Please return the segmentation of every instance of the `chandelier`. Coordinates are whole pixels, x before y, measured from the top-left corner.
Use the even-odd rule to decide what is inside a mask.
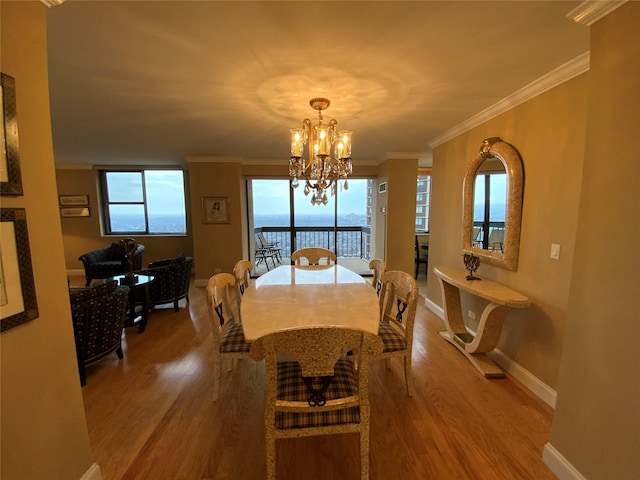
[[[324,98],[314,98],[309,101],[312,108],[318,111],[318,124],[312,127],[311,122],[308,118],[304,119],[302,128],[291,129],[291,153],[289,173],[292,178],[291,184],[292,188],[297,188],[301,179],[305,182],[304,192],[307,197],[313,190],[311,205],[326,205],[328,201],[326,191],[331,188],[331,195],[335,194],[337,181],[344,178],[344,189],[348,190],[347,176],[352,173],[351,148],[352,131],[346,130],[336,131],[337,120],[331,119],[327,125],[323,123],[322,111],[328,109],[331,100]],[[308,144],[308,150],[306,159],[304,149]]]

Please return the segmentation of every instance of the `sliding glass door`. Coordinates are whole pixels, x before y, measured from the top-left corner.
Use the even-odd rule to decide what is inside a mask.
[[[291,190],[289,180],[251,179],[247,184],[249,203],[249,231],[253,238],[253,259],[258,275],[275,264],[268,258],[255,257],[255,251],[263,246],[262,240],[280,247],[283,263],[288,263],[291,252],[304,247],[323,247],[335,252],[341,264],[361,273],[368,273],[368,264],[372,240],[371,215],[366,215],[371,203],[370,193],[372,180],[361,179],[349,180],[349,188],[345,190],[341,181],[335,196],[329,195],[327,205],[311,205],[309,196],[305,196],[302,186]]]

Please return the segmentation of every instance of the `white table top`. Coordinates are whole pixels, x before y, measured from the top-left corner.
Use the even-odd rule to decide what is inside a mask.
[[[338,265],[332,266],[281,266],[261,276],[246,289],[241,301],[241,315],[245,337],[251,341],[273,332],[286,329],[309,326],[341,326],[365,330],[377,334],[379,321],[379,305],[375,289],[358,274]]]

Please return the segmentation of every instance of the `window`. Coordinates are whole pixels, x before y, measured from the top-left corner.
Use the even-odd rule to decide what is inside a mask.
[[[106,234],[120,235],[125,234],[186,234],[186,215],[183,170],[102,170],[100,174],[100,179],[103,213],[103,227]]]
[[[416,208],[416,217],[415,226],[416,230],[425,231],[429,231],[429,217],[430,207],[431,185],[431,180],[430,169],[424,169],[420,168],[418,172],[417,181]]]

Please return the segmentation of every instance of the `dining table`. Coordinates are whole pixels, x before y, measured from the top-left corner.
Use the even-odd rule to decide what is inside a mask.
[[[379,301],[376,291],[362,276],[340,265],[321,265],[317,266],[305,265],[282,265],[257,278],[244,292],[241,302],[240,314],[246,341],[253,341],[268,334],[284,330],[303,327],[334,326],[358,329],[377,335],[380,315]]]

